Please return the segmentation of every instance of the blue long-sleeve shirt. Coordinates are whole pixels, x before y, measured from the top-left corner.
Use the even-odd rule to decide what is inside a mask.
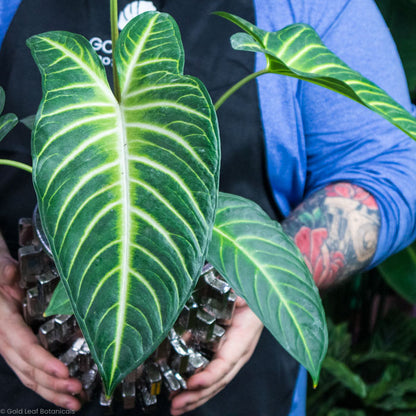
[[[266,146],[268,174],[275,200],[285,216],[308,195],[330,183],[347,180],[369,191],[375,198],[380,209],[381,225],[377,249],[370,267],[376,265],[390,255],[408,245],[416,236],[416,194],[412,186],[416,181],[416,143],[399,130],[371,111],[344,97],[315,85],[282,76],[266,75],[257,79]],[[372,0],[254,0],[257,25],[265,30],[273,31],[295,22],[307,23],[314,27],[327,46],[349,65],[383,88],[408,110],[412,111],[404,75],[396,49],[385,23]],[[21,0],[9,0],[6,7],[4,2],[0,2],[0,43],[3,38]],[[257,69],[264,68],[264,57],[258,54],[256,62]]]
[[[356,184],[369,191],[375,198],[380,210],[381,224],[377,249],[370,267],[376,265],[390,255],[408,245],[416,237],[416,193],[413,188],[416,178],[416,143],[402,132],[363,106],[343,96],[309,83],[282,76],[266,75],[258,79],[259,91],[268,157],[268,173],[275,198],[283,213],[287,214],[307,196],[331,182],[346,181]],[[278,30],[290,23],[299,22],[307,23],[314,27],[328,48],[335,53],[350,66],[380,86],[408,110],[412,110],[404,74],[396,48],[382,17],[372,0],[279,0],[278,4],[267,0],[256,0],[257,25],[265,30]],[[257,69],[264,68],[264,59],[260,55],[257,60]]]

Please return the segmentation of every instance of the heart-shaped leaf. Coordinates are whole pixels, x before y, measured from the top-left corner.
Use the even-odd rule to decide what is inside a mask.
[[[264,211],[253,202],[237,196],[221,193],[211,242],[209,247],[208,260],[222,275],[234,289],[238,295],[242,297],[284,348],[297,360],[308,369],[316,385],[321,366],[327,350],[328,338],[325,316],[320,297],[311,275],[298,249],[293,242],[283,231],[279,223],[270,219]]]
[[[356,101],[382,116],[414,139],[416,139],[416,119],[379,87],[349,67],[323,44],[319,36],[311,26],[304,24],[292,24],[276,32],[268,32],[261,29],[241,18],[225,12],[215,13],[233,22],[246,32],[233,35],[231,41],[233,49],[264,53],[267,61],[266,73],[273,73],[285,75],[311,82],[335,91]]]
[[[190,294],[202,267],[214,220],[218,190],[219,148],[216,115],[206,89],[198,79],[183,75],[184,55],[178,29],[172,18],[165,14],[150,12],[136,17],[125,27],[115,47],[115,54],[121,90],[121,103],[117,102],[109,87],[102,64],[87,40],[81,36],[65,32],[51,32],[30,38],[27,43],[42,74],[44,94],[37,115],[32,138],[33,177],[43,227],[51,248],[61,278],[77,319],[101,373],[107,393],[111,393],[119,381],[142,362],[157,346],[166,335]]]

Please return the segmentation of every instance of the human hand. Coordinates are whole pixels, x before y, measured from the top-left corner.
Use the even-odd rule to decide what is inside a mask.
[[[188,390],[174,397],[171,404],[171,415],[177,416],[194,409],[200,406],[216,395],[220,391],[232,380],[243,366],[250,358],[254,351],[262,331],[263,325],[256,315],[252,312],[243,299],[238,298],[233,319],[231,326],[227,329],[225,342],[205,370],[191,377],[187,382]]]
[[[81,393],[82,386],[79,380],[69,377],[68,369],[65,365],[42,347],[30,327],[28,327],[23,319],[21,312],[23,293],[18,284],[19,278],[17,263],[11,256],[0,233],[0,353],[11,368],[25,386],[31,389],[44,398],[58,406],[73,410],[79,410],[82,403],[72,395]]]

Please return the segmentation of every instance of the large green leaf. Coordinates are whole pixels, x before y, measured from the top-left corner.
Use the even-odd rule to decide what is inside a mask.
[[[168,15],[151,12],[136,17],[124,29],[115,47],[115,55],[122,93],[119,105],[109,87],[102,64],[87,40],[81,36],[65,32],[51,32],[29,38],[28,45],[42,74],[44,95],[38,112],[32,138],[33,178],[43,226],[62,280],[77,319],[101,373],[107,393],[111,393],[119,381],[146,358],[164,338],[190,294],[203,264],[214,220],[218,187],[219,149],[216,115],[204,86],[195,78],[183,75],[184,53],[176,23]]]
[[[243,19],[225,12],[218,12],[217,14],[231,21],[243,29],[247,33],[238,33],[232,36],[231,41],[234,49],[255,52],[260,52],[266,55],[267,63],[266,72],[286,75],[314,83],[335,91],[356,101],[382,116],[416,140],[416,119],[379,87],[349,67],[323,44],[319,36],[311,26],[304,24],[293,24],[275,32],[268,32],[260,29]]]
[[[326,353],[328,340],[325,316],[320,297],[311,275],[299,251],[291,239],[287,237],[278,223],[271,220],[261,208],[253,202],[237,196],[221,193],[211,242],[208,254],[208,260],[224,277],[234,289],[238,295],[242,297],[286,350],[296,359],[308,369],[316,385],[323,359]]]
[[[403,250],[389,258],[379,265],[378,269],[385,280],[393,289],[405,299],[411,303],[416,304],[416,243],[413,243]]]

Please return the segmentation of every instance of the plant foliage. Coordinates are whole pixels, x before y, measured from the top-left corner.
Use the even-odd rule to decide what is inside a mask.
[[[264,211],[253,202],[238,196],[220,193],[212,238],[207,258],[257,315],[284,348],[309,371],[315,383],[317,383],[322,362],[325,356],[327,347],[327,334],[324,311],[318,291],[298,249],[290,238],[283,231],[279,223],[270,219]],[[71,306],[62,284],[59,284],[49,305],[46,315],[71,313]]]
[[[229,194],[220,194],[219,202],[212,240],[209,248],[208,259],[226,279],[238,294],[245,299],[250,307],[285,349],[308,369],[316,385],[319,376],[320,366],[327,350],[327,336],[324,313],[320,297],[309,270],[304,262],[301,254],[293,242],[283,231],[279,223],[271,220],[261,208],[249,200]]]
[[[380,320],[378,328],[370,335],[357,344],[353,344],[346,324],[328,324],[330,344],[328,354],[323,363],[320,385],[316,391],[310,391],[308,399],[308,415],[314,416],[341,415],[349,416],[362,415],[370,416],[405,415],[414,415],[416,411],[416,319],[396,311]]]
[[[259,52],[265,54],[267,62],[266,72],[280,74],[296,78],[316,84],[335,91],[365,106],[383,117],[416,140],[416,119],[384,91],[359,73],[350,68],[324,45],[315,30],[309,25],[300,23],[290,25],[276,32],[267,32],[239,17],[225,12],[217,12],[217,14],[233,22],[246,32],[232,35],[231,42],[234,49],[253,52]]]
[[[18,117],[14,114],[11,113],[3,115],[0,118],[0,141],[4,139],[4,138],[15,126],[18,122]],[[4,89],[0,87],[0,115],[3,111],[5,102],[5,94]]]
[[[416,305],[416,243],[412,243],[402,251],[390,257],[378,266],[378,269],[381,275],[388,284],[401,296],[409,302]]]
[[[208,259],[256,313],[284,347],[309,370],[316,384],[327,346],[325,318],[318,292],[298,250],[276,222],[270,220],[257,205],[236,196],[221,194],[217,213],[219,154],[219,137],[215,112],[206,90],[197,79],[183,75],[183,50],[177,26],[171,17],[163,13],[149,12],[136,17],[123,30],[115,47],[115,61],[120,82],[120,103],[116,100],[108,85],[102,65],[85,38],[65,32],[52,32],[31,38],[28,42],[43,77],[44,96],[36,118],[32,146],[34,169],[33,174],[42,222],[63,282],[56,292],[49,311],[55,313],[69,301],[100,370],[108,393],[112,392],[118,382],[150,354],[167,333],[190,294],[204,262],[211,237]],[[274,33],[266,32],[235,16],[219,13],[244,29],[248,33],[233,35],[232,44],[237,49],[265,53],[267,62],[266,72],[284,74],[330,88],[370,108],[415,138],[416,121],[381,89],[348,67],[324,46],[312,28],[306,25],[293,25]],[[325,365],[340,380],[349,380],[345,386],[363,398],[367,393],[364,384],[347,369],[332,361]]]
[[[44,95],[37,114],[32,143],[33,177],[42,223],[64,286],[77,319],[101,373],[108,395],[112,392],[120,380],[142,362],[165,337],[190,294],[202,267],[214,219],[217,200],[219,165],[219,143],[216,115],[206,89],[198,79],[183,75],[184,55],[177,26],[170,16],[157,13],[146,13],[131,21],[121,34],[115,52],[121,89],[121,103],[117,102],[108,84],[103,66],[87,40],[79,35],[63,32],[51,32],[31,37],[27,43],[42,74]]]

